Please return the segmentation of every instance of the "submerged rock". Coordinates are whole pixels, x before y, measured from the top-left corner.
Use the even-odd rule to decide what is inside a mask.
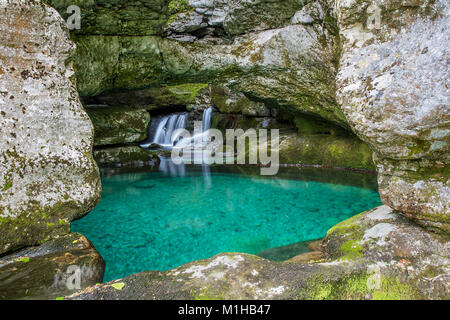
[[[407,1],[401,2],[383,1],[376,5],[369,1],[337,2],[337,10],[343,47],[343,53],[337,78],[338,86],[337,95],[343,111],[349,123],[360,138],[371,146],[376,155],[375,159],[379,176],[380,194],[384,203],[412,218],[423,225],[450,232],[450,187],[449,176],[450,106],[448,102],[448,63],[449,5],[447,1]]]
[[[72,233],[57,239],[49,241],[40,246],[27,248],[17,253],[0,258],[0,300],[11,299],[52,299],[73,293],[81,289],[102,282],[104,272],[105,262],[89,241],[83,235]]]
[[[288,262],[274,262],[248,254],[234,253],[223,253],[209,259],[192,262],[169,271],[148,271],[88,288],[70,296],[69,299],[424,299],[448,299],[450,276],[448,270],[450,247],[443,237],[430,233],[394,212],[385,205],[361,214],[339,224],[330,230],[324,242],[325,261],[310,263],[292,261]]]
[[[95,206],[100,196],[100,185],[98,169],[92,157],[93,127],[79,100],[75,85],[75,76],[71,60],[73,56],[75,48],[69,37],[65,23],[55,10],[37,1],[25,0],[12,1],[8,0],[0,0],[0,31],[2,35],[0,42],[0,136],[0,254],[30,245],[35,245],[69,232],[69,222],[84,215]]]
[[[268,249],[260,252],[255,255],[269,260],[278,261],[282,261],[287,260],[299,255],[304,254],[309,252],[309,245],[315,241],[314,240],[301,242]]]

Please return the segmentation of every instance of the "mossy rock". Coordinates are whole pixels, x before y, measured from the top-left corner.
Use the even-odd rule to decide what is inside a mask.
[[[28,248],[16,253],[0,258],[0,300],[23,299],[52,299],[73,293],[80,289],[102,282],[105,266],[105,262],[92,245],[83,235],[72,233],[63,237],[47,242],[40,246]],[[79,282],[75,278],[79,273]]]
[[[143,141],[147,138],[147,130],[150,123],[150,114],[145,110],[116,107],[88,107],[87,112],[94,126],[94,146],[110,145],[115,144],[120,144]]]
[[[159,164],[159,159],[156,153],[141,148],[137,146],[123,146],[119,147],[114,147],[98,149],[94,149],[94,158],[100,166],[139,166],[148,165],[153,166]]]

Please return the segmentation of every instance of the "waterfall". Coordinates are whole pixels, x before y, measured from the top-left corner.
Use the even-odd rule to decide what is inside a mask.
[[[149,139],[140,146],[144,148],[147,148],[154,144],[158,145],[164,148],[172,148],[177,141],[178,137],[172,137],[173,133],[178,129],[185,129],[186,127],[188,117],[188,113],[175,113],[169,115],[161,116],[157,116],[152,119],[151,125],[149,131]],[[203,111],[202,122],[202,132],[191,138],[192,143],[196,139],[202,138],[211,127],[213,108],[209,107]]]
[[[202,124],[202,131],[203,133],[210,129],[211,127],[211,121],[213,108],[212,107],[208,107],[210,108],[205,109],[203,113]]]
[[[146,148],[154,144],[159,145],[163,147],[172,147],[177,137],[172,137],[175,130],[180,129],[185,129],[188,117],[188,113],[178,113],[169,115],[156,117],[152,121],[149,132],[150,141],[140,145],[142,147]]]

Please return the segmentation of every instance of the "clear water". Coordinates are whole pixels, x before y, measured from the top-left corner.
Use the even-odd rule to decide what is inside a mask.
[[[97,207],[85,217],[72,223],[72,231],[81,233],[89,238],[106,261],[105,282],[145,270],[168,270],[193,260],[208,258],[221,252],[243,252],[253,254],[271,248],[323,237],[329,228],[341,221],[380,204],[380,197],[374,189],[348,184],[350,178],[358,182],[358,176],[342,173],[338,177],[328,172],[324,177],[320,169],[290,173],[280,173],[278,177],[264,177],[234,172],[226,172],[220,169],[206,172],[200,168],[192,171],[186,170],[181,177],[153,171],[147,172],[132,172],[102,176],[103,189],[102,199]],[[335,183],[337,178],[348,185]],[[373,180],[368,185],[373,186]]]

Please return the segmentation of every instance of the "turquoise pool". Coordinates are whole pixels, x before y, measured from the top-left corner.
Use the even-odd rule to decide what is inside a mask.
[[[84,234],[94,245],[106,261],[105,282],[145,270],[168,270],[190,261],[210,257],[221,252],[242,252],[256,254],[266,249],[323,237],[329,228],[337,223],[363,211],[381,204],[380,199],[375,189],[374,176],[361,175],[361,181],[355,173],[334,173],[324,169],[306,170],[281,170],[277,177],[262,177],[237,169],[232,170],[220,168],[204,170],[195,167],[191,170],[184,168],[182,172],[143,171],[139,172],[102,173],[102,199],[97,207],[85,217],[72,223],[72,231]],[[369,180],[366,186],[359,182]],[[353,185],[350,180],[358,182]]]

